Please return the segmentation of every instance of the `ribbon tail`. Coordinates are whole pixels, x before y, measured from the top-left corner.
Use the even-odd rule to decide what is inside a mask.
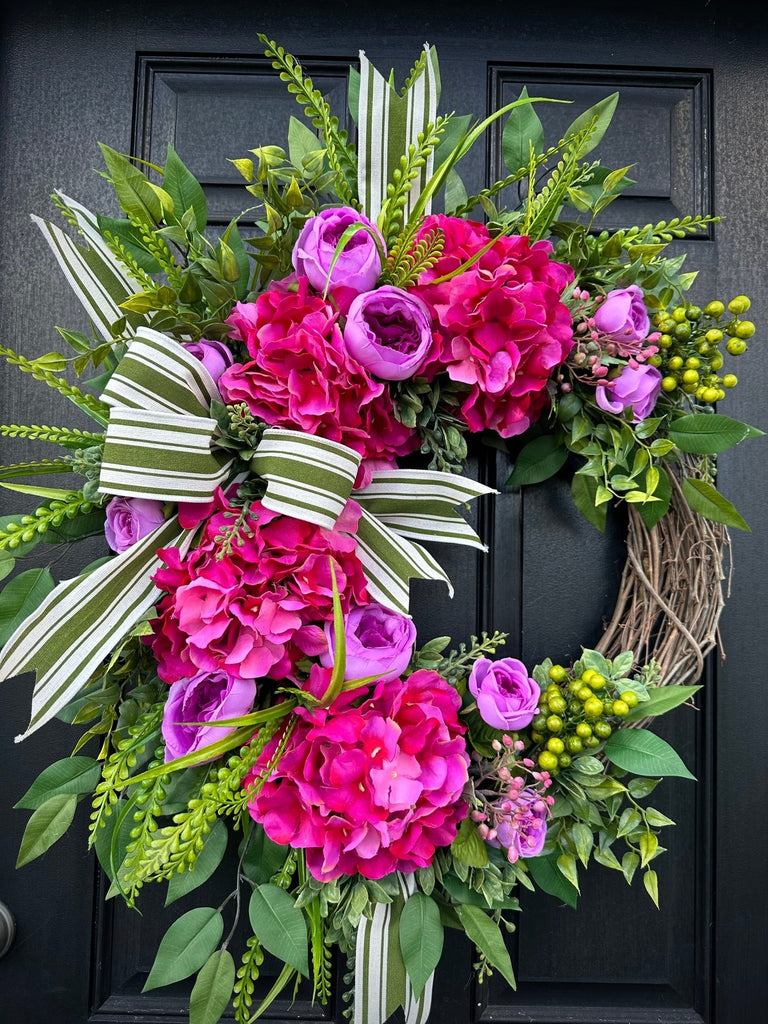
[[[9,639],[0,656],[0,680],[8,679],[28,671],[36,672],[29,727],[15,742],[25,739],[57,714],[86,684],[96,668],[152,606],[160,592],[149,577],[161,564],[156,549],[176,545],[188,547],[193,532],[183,530],[175,518],[161,525],[126,551],[88,573],[60,583],[50,592],[38,609],[24,620]]]
[[[432,992],[434,975],[430,976],[420,997],[416,996],[407,974],[400,949],[399,922],[406,898],[416,889],[413,878],[397,873],[401,892],[390,904],[376,904],[372,919],[363,918],[357,930],[355,960],[354,1024],[383,1024],[400,1007],[404,1008],[405,1024],[425,1024],[431,1011]]]

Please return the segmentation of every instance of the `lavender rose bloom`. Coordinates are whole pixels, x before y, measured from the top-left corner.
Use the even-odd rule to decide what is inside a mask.
[[[634,366],[628,365],[624,366],[619,376],[604,386],[598,386],[596,394],[597,403],[603,410],[616,414],[620,414],[631,408],[633,415],[633,422],[637,423],[643,420],[653,411],[661,390],[662,375],[658,369],[648,364]]]
[[[594,315],[595,326],[601,333],[618,341],[643,341],[650,331],[650,321],[642,290],[637,285],[631,285],[625,288],[613,290],[607,293],[603,302],[597,309]]]
[[[106,510],[105,535],[110,548],[117,553],[122,553],[166,521],[163,512],[164,506],[162,502],[156,500],[130,497],[114,497],[108,504]]]
[[[392,681],[400,676],[409,663],[416,637],[416,629],[412,620],[405,615],[376,603],[354,608],[345,616],[346,667],[345,679],[357,679],[372,676],[383,682]],[[326,623],[325,631],[329,647],[319,656],[323,667],[332,667],[335,651],[332,623]]]
[[[183,347],[202,362],[216,383],[224,371],[234,363],[233,355],[225,343],[215,340],[201,339],[197,342],[183,343]]]
[[[470,692],[476,698],[479,712],[484,721],[493,728],[513,731],[525,728],[531,721],[536,713],[541,689],[534,679],[530,678],[524,664],[515,658],[503,658],[494,662],[484,657],[476,661],[471,671],[468,682]]]
[[[383,286],[375,290],[359,294],[351,303],[343,333],[345,345],[348,351],[358,362],[375,376],[385,380],[401,380],[414,375],[423,363],[429,349],[432,337],[430,312],[423,300],[395,286]]]
[[[330,289],[342,285],[361,293],[373,289],[382,271],[382,263],[376,243],[368,230],[359,229],[348,241],[331,269],[337,244],[346,229],[356,223],[366,225],[383,242],[379,231],[371,221],[350,207],[337,207],[324,210],[306,222],[294,247],[292,261],[297,275],[307,277],[311,285],[318,291],[323,292],[327,285]]]
[[[523,790],[515,798],[498,801],[494,817],[496,837],[488,840],[490,845],[505,849],[510,863],[515,863],[520,857],[529,858],[539,856],[545,843],[547,828],[547,805],[540,795],[531,790]]]
[[[215,726],[216,720],[228,719],[246,714],[252,710],[256,694],[256,681],[237,679],[222,671],[209,672],[201,672],[189,678],[185,678],[171,684],[163,714],[162,731],[165,742],[165,762],[170,761],[208,746],[232,732],[234,727]],[[182,724],[194,722],[210,722],[210,725],[200,725]]]

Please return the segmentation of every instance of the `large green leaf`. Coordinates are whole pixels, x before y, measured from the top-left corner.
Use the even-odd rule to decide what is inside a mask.
[[[595,500],[597,495],[598,481],[594,478],[576,473],[573,478],[571,487],[572,496],[577,508],[594,527],[601,533],[605,530],[607,514],[607,504],[596,505]]]
[[[701,685],[671,685],[658,687],[649,691],[649,697],[648,701],[642,701],[625,716],[624,721],[628,722],[639,721],[646,717],[653,717],[658,716],[680,705],[693,696],[697,691],[701,689]]]
[[[111,179],[114,185],[118,201],[123,211],[129,216],[133,216],[142,223],[150,227],[156,226],[162,219],[162,206],[157,194],[147,178],[130,160],[107,145],[99,143]]]
[[[714,454],[727,450],[748,437],[763,436],[764,432],[737,420],[721,414],[690,414],[674,420],[669,429],[669,437],[681,451],[698,454]]]
[[[205,195],[201,185],[182,161],[172,146],[169,143],[163,182],[163,186],[172,198],[174,205],[174,219],[180,223],[185,212],[190,209],[194,212],[196,231],[201,232],[205,229],[207,222],[207,207]]]
[[[186,913],[172,924],[163,936],[153,965],[142,992],[182,980],[197,972],[207,961],[218,945],[223,933],[224,922],[218,910],[207,907],[196,907]]]
[[[471,867],[484,867],[488,862],[488,854],[485,842],[480,838],[476,826],[469,817],[465,817],[461,823],[456,837],[451,845],[451,852],[457,860]]]
[[[77,803],[77,796],[73,794],[61,793],[44,802],[33,814],[28,823],[22,838],[16,864],[17,868],[31,862],[49,849],[67,830],[73,819]]]
[[[74,756],[54,762],[42,771],[24,795],[14,806],[17,808],[36,809],[53,796],[61,794],[80,794],[92,791],[100,779],[101,767],[95,759],[84,756]]]
[[[686,478],[682,484],[683,493],[691,508],[707,519],[749,532],[750,528],[746,522],[736,510],[730,501],[723,496],[708,482],[697,478]]]
[[[481,909],[468,905],[459,905],[454,908],[467,936],[483,954],[490,964],[500,972],[512,989],[516,989],[516,982],[510,957],[498,925]]]
[[[55,583],[49,571],[44,568],[26,570],[10,581],[0,594],[0,647],[5,644],[19,626],[31,613],[35,611],[54,588]]]
[[[228,1004],[232,994],[235,980],[235,965],[231,954],[225,948],[214,952],[201,969],[196,980],[190,996],[189,1024],[218,1024]]]
[[[662,738],[645,729],[635,728],[626,728],[615,731],[605,743],[604,752],[607,758],[618,767],[637,775],[648,776],[674,776],[695,779],[674,749]]]
[[[0,580],[2,580],[12,572],[15,565],[15,558],[7,551],[3,549],[0,549]]]
[[[557,866],[557,853],[526,859],[525,863],[535,883],[538,888],[560,900],[573,908],[577,907],[578,891],[564,876]]]
[[[167,906],[201,885],[213,874],[223,858],[227,846],[228,832],[225,822],[218,818],[204,840],[202,848],[193,864],[187,870],[174,873],[169,881],[165,905]]]
[[[443,946],[443,928],[438,905],[429,897],[419,891],[411,895],[404,905],[399,924],[399,937],[400,947],[407,973],[417,999],[421,996],[425,986],[440,960]]]
[[[525,105],[511,110],[502,134],[502,154],[505,165],[510,172],[514,173],[529,166],[531,147],[535,155],[541,153],[544,147],[544,132],[540,119],[532,105]],[[527,90],[524,86],[519,97],[525,99],[528,95]]]
[[[584,129],[588,122],[595,122],[595,126],[588,143],[579,150],[579,158],[583,157],[597,146],[602,139],[611,121],[619,99],[619,93],[615,92],[594,105],[577,117],[564,134],[564,138],[577,134]]]
[[[253,931],[265,949],[305,976],[309,976],[307,931],[304,915],[296,906],[291,896],[278,886],[270,884],[261,884],[252,894],[249,906],[249,917]]]
[[[514,468],[506,484],[523,486],[541,482],[553,476],[567,462],[568,450],[559,437],[553,434],[544,434],[525,445],[515,461]]]

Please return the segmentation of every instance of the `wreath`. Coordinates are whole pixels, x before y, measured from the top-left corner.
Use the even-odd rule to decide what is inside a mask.
[[[686,296],[696,277],[668,247],[718,221],[701,215],[613,231],[600,230],[600,213],[632,183],[627,168],[609,169],[593,158],[620,98],[614,93],[578,115],[560,140],[547,142],[538,111],[552,100],[521,95],[483,120],[439,111],[440,77],[436,51],[426,45],[399,92],[361,55],[348,81],[356,144],[296,60],[263,35],[265,55],[305,112],[288,125],[288,149],[266,144],[233,161],[251,195],[248,209],[220,231],[208,228],[204,190],[171,145],[163,168],[100,145],[120,212],[98,215],[59,192],[52,197],[69,228],[35,218],[87,314],[91,333],[58,328],[69,350],[31,359],[0,345],[7,361],[74,402],[91,427],[4,424],[2,436],[55,444],[60,456],[2,467],[3,486],[32,500],[32,508],[0,519],[0,572],[10,578],[0,596],[0,679],[35,672],[29,735],[56,716],[77,729],[71,756],[47,766],[17,805],[31,811],[17,865],[43,854],[67,830],[80,800],[91,803],[89,839],[113,892],[134,907],[148,882],[167,886],[167,902],[197,898],[162,938],[145,991],[192,977],[190,1024],[215,1024],[230,1005],[240,1024],[260,1017],[282,990],[305,979],[314,1001],[328,1002],[334,950],[349,960],[350,1013],[359,1024],[379,1024],[402,1005],[410,1022],[426,1021],[446,926],[461,929],[478,950],[477,970],[516,983],[502,931],[513,927],[517,886],[541,890],[576,906],[580,873],[593,861],[642,883],[657,904],[659,834],[672,820],[645,801],[662,775],[693,778],[675,749],[652,730],[656,717],[694,699],[727,593],[729,530],[747,528],[736,508],[715,488],[715,456],[761,431],[714,410],[738,380],[724,363],[743,354],[754,331],[747,296],[696,304]],[[571,465],[574,504],[598,531],[617,505],[627,510],[626,562],[615,610],[598,644],[569,665],[498,656],[506,635],[489,631],[453,646],[449,637],[418,640],[408,602],[412,577],[452,586],[437,554],[444,543],[484,547],[460,510],[496,492],[466,475],[469,439],[511,452],[511,485],[536,485]],[[93,535],[105,537],[111,551],[65,582],[22,561]],[[461,160],[492,125],[499,125],[506,176],[472,195],[460,177]],[[213,875],[232,879],[223,903],[208,907],[202,886]],[[266,953],[279,961],[273,986],[261,974]],[[35,479],[61,473],[77,483],[44,487]]]

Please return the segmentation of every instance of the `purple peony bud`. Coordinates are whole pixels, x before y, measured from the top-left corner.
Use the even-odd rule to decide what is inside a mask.
[[[373,676],[382,681],[390,681],[399,677],[409,664],[416,636],[416,629],[411,618],[376,603],[353,608],[345,617],[346,665],[345,679],[358,679]],[[326,623],[325,630],[329,648],[319,657],[323,666],[330,667],[333,663],[335,651],[332,623]]]
[[[201,339],[197,342],[183,343],[183,347],[202,362],[215,382],[217,382],[225,370],[233,364],[234,358],[232,353],[224,342],[213,340]]]
[[[607,293],[603,302],[597,309],[594,315],[595,326],[600,333],[619,341],[643,341],[650,331],[650,322],[642,291],[637,285],[631,285],[625,288],[613,290]]]
[[[661,390],[662,375],[658,369],[648,364],[642,364],[635,367],[628,365],[624,366],[619,376],[605,384],[598,386],[596,394],[597,403],[603,411],[620,414],[628,409],[632,410],[633,422],[638,423],[652,413]]]
[[[156,500],[130,497],[114,497],[108,504],[106,510],[105,535],[110,548],[117,553],[122,553],[159,526],[166,520],[163,513],[164,506],[162,502]]]
[[[430,312],[423,300],[395,286],[383,286],[375,290],[359,294],[350,305],[344,330],[344,341],[348,352],[373,375],[385,380],[400,380],[413,376],[424,362],[432,341],[431,318]]]
[[[531,678],[522,662],[513,658],[504,658],[494,662],[484,657],[476,661],[471,671],[468,682],[469,690],[476,699],[480,715],[488,725],[501,730],[519,730],[525,728],[531,721],[536,713],[540,692],[540,686]]]
[[[350,207],[335,207],[324,210],[306,222],[294,247],[292,261],[297,274],[306,277],[317,291],[324,292],[327,287],[331,290],[338,286],[346,286],[358,292],[369,291],[374,288],[382,272],[382,263],[376,243],[369,231],[374,232],[383,247],[383,239],[371,221]],[[364,224],[370,230],[360,229],[351,236],[334,264],[334,257],[336,248],[345,230],[355,224]]]
[[[257,689],[255,680],[236,679],[223,671],[209,672],[201,672],[189,678],[181,679],[171,684],[163,713],[162,731],[166,746],[165,761],[170,761],[208,746],[232,732],[235,726],[216,726],[214,722],[240,716],[249,713],[253,707]],[[206,725],[188,723],[211,723]]]

